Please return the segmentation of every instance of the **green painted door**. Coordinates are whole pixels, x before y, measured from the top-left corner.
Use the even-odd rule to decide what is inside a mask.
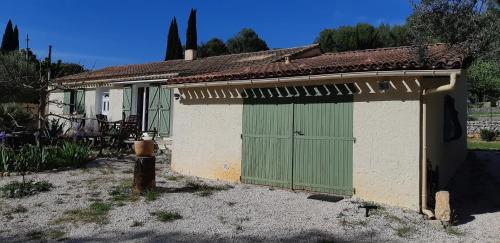
[[[354,142],[352,128],[353,119],[352,100],[352,95],[346,94],[339,96],[332,92],[325,92],[319,96],[310,94],[319,90],[305,88],[290,96],[290,90],[261,89],[247,90],[251,97],[244,99],[243,114],[243,131],[242,135],[243,143],[242,182],[257,184],[261,184],[345,195],[352,195],[352,151]]]
[[[160,136],[169,136],[170,134],[171,109],[171,103],[172,99],[171,94],[171,89],[169,88],[160,88],[159,117],[159,131],[158,131]]]
[[[352,152],[353,148],[352,113],[352,102],[348,101],[333,103],[316,102],[312,101],[298,102],[294,104],[294,127],[293,188],[298,189],[345,195],[352,195]]]
[[[125,119],[131,114],[132,106],[132,87],[130,86],[127,86],[123,87],[123,101],[122,112],[123,112],[125,116],[124,119]]]
[[[159,112],[160,91],[160,87],[158,86],[150,86],[149,89],[148,110],[148,121],[147,130],[150,131],[158,131]]]
[[[246,99],[243,108],[243,131],[242,135],[243,143],[243,154],[242,173],[241,180],[246,183],[259,184],[291,188],[292,184],[292,138],[293,118],[292,113],[293,105],[290,103],[282,103],[277,99],[270,98],[265,100],[255,99]]]

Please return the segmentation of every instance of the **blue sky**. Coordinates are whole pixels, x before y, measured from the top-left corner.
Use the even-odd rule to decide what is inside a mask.
[[[311,44],[322,29],[363,22],[377,25],[381,23],[402,24],[412,10],[408,0],[346,0],[342,1],[330,0],[255,0],[247,1],[225,0],[152,0],[148,1],[130,0],[19,0],[2,2],[0,10],[0,30],[2,34],[5,25],[10,18],[18,26],[23,40],[20,44],[24,47],[26,34],[30,35],[30,46],[39,57],[46,55],[48,44],[53,45],[53,57],[68,62],[79,63],[90,69],[122,64],[141,63],[163,60],[166,43],[166,35],[171,18],[177,17],[181,39],[184,44],[187,19],[191,8],[198,9],[198,41],[206,41],[214,36],[226,40],[234,35],[243,27],[253,28],[267,43],[270,48],[290,47]]]

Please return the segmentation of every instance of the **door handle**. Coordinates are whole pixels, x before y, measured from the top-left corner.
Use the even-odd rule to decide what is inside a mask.
[[[295,131],[296,134],[302,136],[305,134],[301,131]]]

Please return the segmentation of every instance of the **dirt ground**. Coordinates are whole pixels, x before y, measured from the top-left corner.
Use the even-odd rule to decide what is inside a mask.
[[[101,159],[89,164],[86,168],[63,171],[48,172],[29,175],[28,179],[50,181],[54,186],[51,191],[20,199],[10,199],[0,198],[0,242],[49,241],[62,240],[72,242],[162,242],[166,241],[183,242],[253,242],[257,241],[274,242],[424,242],[500,242],[500,202],[499,198],[500,154],[493,152],[475,152],[459,172],[451,193],[453,207],[457,216],[456,225],[447,229],[436,227],[415,211],[381,205],[365,218],[364,202],[348,199],[337,201],[332,197],[321,197],[317,200],[314,194],[246,184],[234,184],[179,175],[169,170],[169,166],[163,163],[160,157],[157,166],[157,193],[135,196],[129,193],[134,163],[132,158],[116,159]],[[18,176],[0,178],[0,187],[14,180],[20,180]]]

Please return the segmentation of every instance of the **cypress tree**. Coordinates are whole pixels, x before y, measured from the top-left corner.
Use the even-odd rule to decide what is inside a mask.
[[[187,31],[186,38],[186,49],[192,49],[196,50],[197,48],[197,36],[196,17],[196,11],[195,9],[191,9],[190,15],[189,15]]]
[[[165,61],[171,59],[172,55],[172,53],[171,55],[173,49],[172,40],[171,41],[172,37],[173,21],[173,19],[170,24],[170,25],[167,37],[167,46],[165,56]]]
[[[6,26],[4,34],[2,39],[1,50],[3,52],[8,52],[12,51],[14,47],[13,46],[14,31],[13,29],[11,20],[9,20]]]
[[[183,57],[183,50],[181,42],[179,37],[177,24],[175,16],[172,21],[169,29],[166,54],[165,59],[165,60],[169,60],[182,59]]]
[[[13,32],[13,43],[12,43],[14,51],[15,50],[19,50],[19,31],[17,25],[16,25]]]

